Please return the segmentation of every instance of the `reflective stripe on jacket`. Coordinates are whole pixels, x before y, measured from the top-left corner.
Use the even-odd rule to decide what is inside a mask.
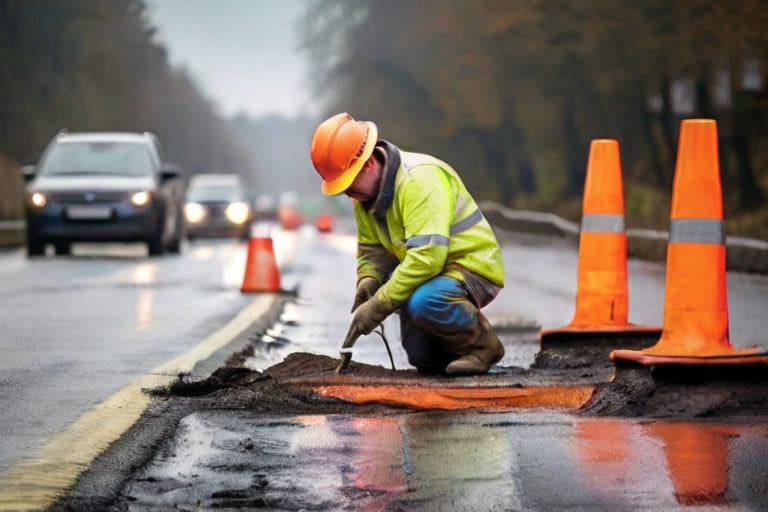
[[[483,277],[499,287],[503,286],[505,273],[500,247],[491,228],[455,170],[443,161],[428,155],[399,151],[401,163],[395,176],[393,198],[385,213],[386,226],[382,224],[358,202],[353,202],[358,231],[358,278],[370,275],[385,283],[376,294],[378,298],[388,304],[403,304],[420,284],[439,274],[451,276],[463,282],[464,278],[455,266],[459,265]]]

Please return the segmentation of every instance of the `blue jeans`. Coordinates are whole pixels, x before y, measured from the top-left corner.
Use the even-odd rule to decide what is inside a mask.
[[[477,336],[478,308],[472,301],[468,292],[461,282],[451,277],[441,275],[433,278],[417,287],[400,312],[402,344],[408,356],[409,362],[423,373],[441,373],[449,363],[464,354]]]

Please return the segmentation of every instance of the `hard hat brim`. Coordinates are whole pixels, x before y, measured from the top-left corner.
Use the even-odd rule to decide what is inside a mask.
[[[342,193],[351,185],[366,162],[372,154],[378,138],[377,126],[373,122],[364,121],[368,125],[369,131],[364,148],[360,157],[353,161],[351,165],[340,175],[336,179],[321,182],[321,190],[324,195],[332,196]]]

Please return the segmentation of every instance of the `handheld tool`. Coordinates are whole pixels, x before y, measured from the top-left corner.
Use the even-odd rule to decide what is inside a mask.
[[[340,351],[341,362],[335,370],[335,373],[340,374],[348,367],[352,357],[352,347],[360,336],[353,331],[349,331],[346,336],[342,344]]]
[[[340,350],[340,356],[341,360],[340,363],[335,370],[335,373],[340,374],[346,370],[352,358],[352,347],[360,336],[348,333],[344,341]],[[396,369],[394,363],[392,354],[388,342],[384,333],[384,328],[382,324],[380,328],[375,331],[381,338],[385,345],[393,371]]]

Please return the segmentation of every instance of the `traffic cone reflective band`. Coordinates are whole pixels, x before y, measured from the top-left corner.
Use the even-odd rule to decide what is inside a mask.
[[[243,282],[241,288],[241,292],[276,292],[280,291],[280,277],[273,246],[272,238],[268,237],[252,237],[249,242],[248,251]]]
[[[641,326],[628,323],[627,249],[627,238],[625,233],[623,187],[618,141],[614,139],[596,139],[591,141],[584,191],[579,243],[578,282],[574,317],[568,326],[541,331],[542,343],[546,343],[549,337],[570,333],[661,333],[661,327]]]
[[[681,127],[670,214],[670,230],[667,251],[664,321],[661,337],[654,346],[641,350],[615,350],[610,354],[611,359],[626,359],[649,365],[669,363],[690,364],[727,364],[768,363],[768,352],[756,346],[739,349],[732,348],[729,339],[726,276],[726,253],[716,123],[710,119],[683,120]]]

